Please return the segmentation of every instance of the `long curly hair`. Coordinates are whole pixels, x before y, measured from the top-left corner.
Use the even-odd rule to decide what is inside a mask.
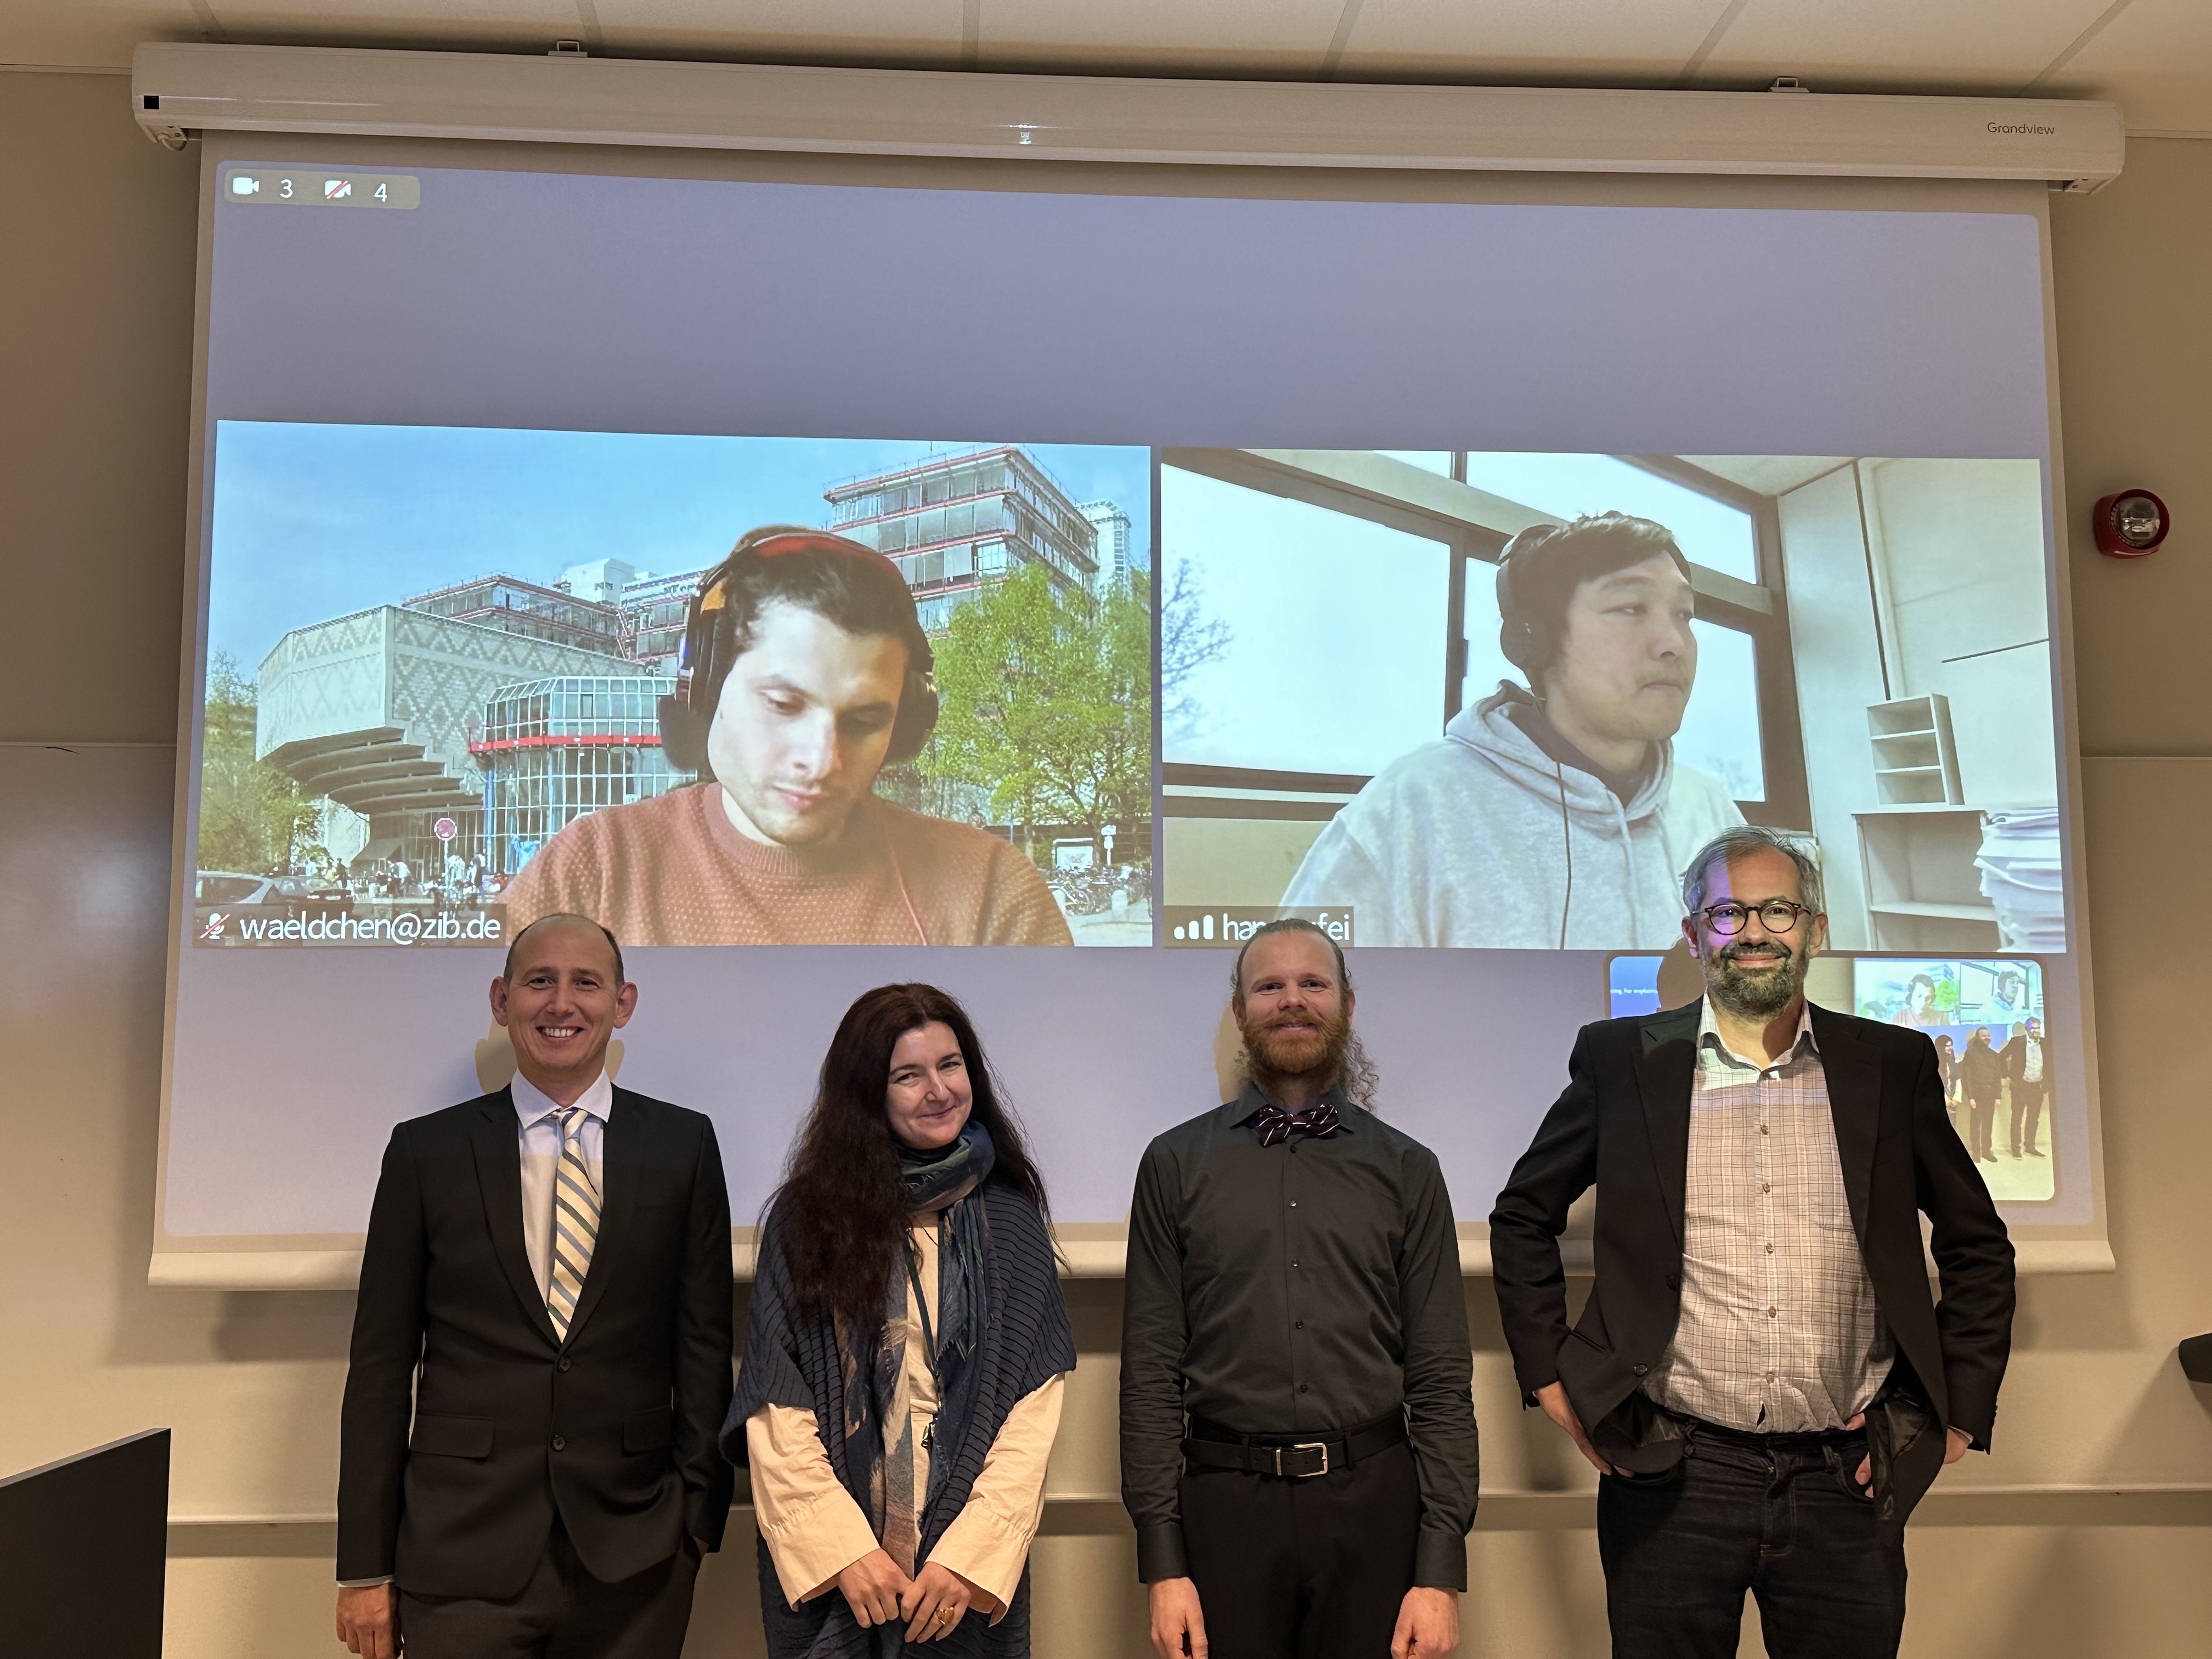
[[[860,997],[845,1013],[823,1060],[813,1105],[793,1150],[782,1183],[769,1201],[797,1306],[808,1318],[846,1321],[872,1329],[884,1318],[887,1285],[909,1223],[886,1103],[891,1055],[902,1036],[928,1024],[942,1023],[954,1032],[965,1061],[972,1093],[972,1117],[987,1129],[996,1149],[992,1182],[1006,1183],[1030,1200],[1049,1227],[1049,1211],[1043,1183],[966,1011],[952,995],[926,983],[879,986]]]

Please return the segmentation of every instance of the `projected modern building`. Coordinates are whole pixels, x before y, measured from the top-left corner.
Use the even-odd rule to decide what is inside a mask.
[[[930,459],[917,465],[833,485],[823,493],[832,507],[832,530],[890,556],[905,575],[927,630],[943,631],[956,610],[987,586],[1028,564],[1042,565],[1064,588],[1091,590],[1097,580],[1098,534],[1092,522],[1041,465],[1020,449],[1010,446]]]
[[[483,772],[484,837],[496,868],[510,872],[521,866],[543,842],[574,819],[593,811],[656,796],[690,781],[690,776],[671,767],[661,747],[657,719],[658,698],[672,689],[673,680],[635,674],[550,677],[501,687],[485,707],[482,732],[468,747]]]
[[[1093,586],[1102,597],[1109,592],[1128,590],[1131,573],[1131,521],[1126,511],[1112,501],[1102,500],[1082,503],[1078,510],[1094,528],[1097,568]]]
[[[681,653],[690,601],[705,571],[702,569],[661,576],[635,575],[623,585],[619,601],[627,632],[628,653],[639,665],[673,674]]]
[[[623,654],[623,615],[616,604],[602,603],[555,587],[548,587],[503,574],[482,577],[405,601],[404,608],[412,611],[488,626],[506,633],[612,656]]]
[[[453,595],[503,589],[532,603],[510,605],[468,604],[469,620],[409,606],[380,606],[290,631],[265,655],[258,670],[257,755],[289,775],[309,796],[327,799],[368,820],[368,842],[352,861],[357,870],[397,856],[420,872],[450,853],[467,862],[486,856],[480,836],[486,776],[470,745],[481,734],[488,703],[505,686],[555,677],[631,677],[636,669],[611,651],[568,642],[578,637],[611,643],[612,633],[540,606],[544,598],[566,602],[566,595],[500,578],[427,597],[428,601],[459,605]],[[443,848],[431,832],[440,817],[453,817],[460,833]]]

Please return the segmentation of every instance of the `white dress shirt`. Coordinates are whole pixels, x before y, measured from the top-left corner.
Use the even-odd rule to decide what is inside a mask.
[[[526,1245],[534,1279],[543,1297],[550,1291],[556,1172],[562,1155],[561,1107],[517,1072],[510,1085],[519,1123],[521,1198]],[[612,1107],[612,1084],[604,1071],[574,1103],[589,1113],[580,1132],[585,1160],[595,1188],[604,1194],[603,1165],[605,1127]]]

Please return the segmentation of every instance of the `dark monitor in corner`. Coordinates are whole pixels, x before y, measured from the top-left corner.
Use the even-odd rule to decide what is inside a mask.
[[[50,1659],[159,1659],[162,1640],[171,1433],[153,1430],[0,1480],[0,1607],[5,1607],[9,1650]]]

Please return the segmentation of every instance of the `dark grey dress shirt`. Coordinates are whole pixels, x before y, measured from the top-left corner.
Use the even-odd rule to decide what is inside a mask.
[[[1453,1212],[1435,1156],[1422,1145],[1332,1091],[1343,1127],[1326,1140],[1301,1133],[1264,1149],[1249,1121],[1265,1102],[1257,1088],[1155,1139],[1141,1160],[1131,1210],[1121,1387],[1122,1494],[1137,1530],[1139,1575],[1146,1583],[1188,1575],[1177,1491],[1185,1412],[1250,1435],[1345,1431],[1406,1407],[1423,1506],[1414,1583],[1454,1590],[1465,1589],[1465,1540],[1475,1512],[1480,1460],[1471,1398],[1471,1354]]]

